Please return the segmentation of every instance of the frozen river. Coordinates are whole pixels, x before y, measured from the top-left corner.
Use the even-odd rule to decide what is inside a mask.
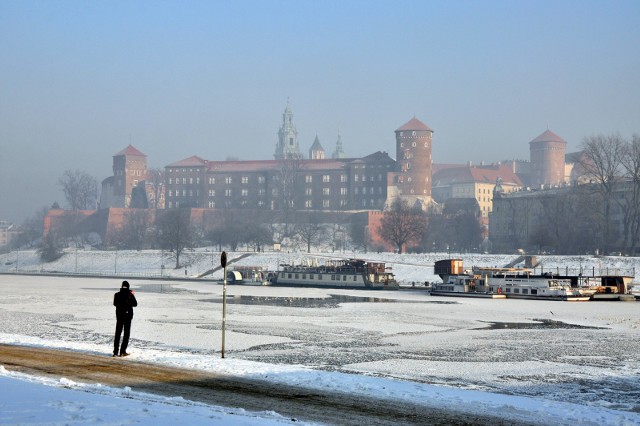
[[[302,365],[321,370],[399,379],[415,382],[541,398],[640,413],[640,304],[636,302],[592,302],[578,303],[542,301],[472,299],[433,297],[421,290],[376,291],[282,288],[230,284],[227,288],[226,358],[282,365]],[[116,279],[44,277],[0,275],[0,320],[3,325],[0,342],[11,343],[44,342],[49,345],[111,354],[114,323],[112,298],[120,283]],[[139,302],[133,322],[130,352],[151,354],[159,360],[164,354],[221,356],[222,285],[212,283],[130,280]]]

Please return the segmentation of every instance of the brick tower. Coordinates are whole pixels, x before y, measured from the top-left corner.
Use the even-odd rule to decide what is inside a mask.
[[[565,169],[566,141],[550,130],[547,130],[530,142],[530,161],[531,165],[530,176],[530,186],[537,187],[541,185],[559,185],[564,183],[565,179]]]
[[[146,155],[141,152],[130,145],[113,156],[113,171],[114,175],[113,188],[113,203],[112,207],[122,207],[127,208],[130,206],[132,190],[141,182],[146,180],[147,176],[147,162]]]
[[[397,183],[398,196],[413,205],[418,202],[423,209],[431,203],[432,175],[432,140],[433,130],[415,117],[395,131],[396,141]]]

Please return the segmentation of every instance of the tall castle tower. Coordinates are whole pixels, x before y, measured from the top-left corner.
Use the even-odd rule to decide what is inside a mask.
[[[293,123],[293,115],[290,106],[288,101],[283,116],[283,122],[278,133],[278,141],[274,155],[274,158],[278,160],[290,158],[301,158],[297,136],[297,130]]]
[[[395,131],[396,141],[397,183],[398,196],[412,204],[419,203],[423,209],[431,203],[432,175],[432,140],[433,130],[415,117]]]
[[[530,184],[535,187],[542,185],[559,185],[564,183],[565,169],[566,141],[550,130],[547,130],[530,142],[530,152],[531,174]]]
[[[146,180],[147,176],[147,162],[146,155],[131,145],[113,156],[113,203],[112,207],[120,207],[129,208],[133,189],[141,182]]]

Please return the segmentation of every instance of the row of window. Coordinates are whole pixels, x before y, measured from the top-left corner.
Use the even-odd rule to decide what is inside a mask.
[[[168,171],[170,174],[175,173],[195,173],[193,172],[200,173],[202,170],[202,168],[195,168],[197,169],[191,168],[169,168]],[[370,168],[390,168],[389,164],[382,165],[382,164],[373,165],[369,165]],[[364,169],[368,166],[365,164],[354,165],[354,169]],[[425,142],[425,146],[426,148],[429,142]],[[401,147],[404,147],[404,142],[401,143]],[[417,146],[414,141],[412,146]]]
[[[368,187],[359,188],[355,187],[354,190],[354,195],[368,195],[366,194],[375,195],[375,187],[366,188]],[[193,190],[181,189],[183,190],[175,190],[175,196],[187,196],[185,195],[193,196]],[[331,194],[330,188],[322,188],[322,196],[330,196]],[[240,195],[244,197],[249,197],[249,189],[240,189]],[[208,197],[216,197],[216,189],[208,189]],[[233,196],[233,191],[230,187],[225,190],[225,196],[229,197]],[[348,195],[348,188],[342,187],[340,190],[340,195],[344,196]],[[305,188],[305,196],[312,196],[314,191],[310,188]],[[258,197],[264,197],[267,192],[263,189],[258,189]],[[272,196],[278,196],[279,192],[277,188],[272,188]],[[383,187],[378,187],[378,195],[383,195]],[[174,190],[169,190],[167,195],[171,198],[174,194]],[[199,196],[200,190],[195,190],[196,196]]]
[[[307,279],[307,274],[302,274],[296,273],[295,274],[289,273],[284,273],[284,272],[280,274],[281,278],[285,278],[292,279],[295,275],[295,279]],[[347,275],[330,274],[331,280],[336,281],[340,281],[342,276],[342,281],[347,281]],[[308,274],[309,275],[308,279],[313,281],[316,274]],[[317,274],[317,278],[317,280],[323,280],[323,274]],[[357,276],[353,274],[352,279],[354,282],[357,281]]]
[[[172,177],[168,179],[168,184],[196,184],[200,184],[200,178],[198,177],[195,178],[191,177],[189,178],[184,177],[180,178],[175,178],[175,181]]]
[[[128,173],[132,176],[144,176],[142,175],[147,173],[142,170],[138,169],[130,169],[130,173]],[[120,169],[119,169],[115,171],[114,175],[117,176],[123,176],[124,174],[124,170]]]
[[[360,205],[364,208],[371,207],[377,207],[382,205],[384,201],[380,199],[376,202],[373,198],[369,200],[362,200]],[[230,200],[225,200],[222,205],[227,208],[237,207],[238,203],[241,206],[246,206],[250,203],[246,198],[236,203]],[[167,202],[168,208],[180,208],[180,202],[172,200]],[[310,209],[314,209],[313,200],[306,200],[303,208]],[[328,209],[332,207],[330,200],[322,200],[322,208]],[[347,200],[339,200],[338,204],[340,208],[346,208],[348,204]],[[208,208],[215,208],[218,206],[215,200],[210,200],[207,204]],[[265,204],[263,200],[257,200],[256,205],[260,208],[264,207]]]
[[[200,184],[200,177],[175,177],[177,178],[168,177],[168,184]],[[361,181],[364,182],[368,180],[371,181],[375,181],[375,176],[369,176],[362,174],[363,175],[354,174],[354,181],[357,182]],[[331,175],[322,175],[322,182],[327,183],[331,181]],[[313,183],[313,175],[305,175],[305,183]],[[233,184],[233,178],[229,176],[224,178],[224,184]],[[243,176],[240,178],[242,184],[249,184],[249,176]],[[216,177],[209,177],[207,182],[211,185],[216,184]],[[340,182],[347,182],[348,179],[346,174],[340,174]],[[265,183],[265,176],[258,176],[258,183],[261,184]],[[383,181],[383,175],[378,173],[377,178],[378,181]],[[279,177],[274,176],[274,181]]]
[[[416,147],[417,145],[417,143],[415,141],[411,143],[411,147]],[[400,145],[401,148],[403,148],[405,147],[405,143],[403,142],[401,142]],[[424,147],[427,148],[428,148],[428,142],[424,142]],[[408,143],[407,146],[408,148]]]
[[[231,208],[235,207],[233,202],[229,201],[231,200],[226,200],[223,204],[225,208]],[[208,208],[216,208],[216,202],[212,200],[208,202]],[[256,204],[258,208],[263,208],[265,204],[263,200],[258,200]],[[247,200],[243,200],[240,202],[240,206],[245,207],[249,204]],[[176,208],[178,203],[176,201]]]
[[[195,196],[198,197],[200,196],[200,191],[198,190],[188,190],[185,189],[181,190],[176,190],[175,193],[174,192],[173,190],[169,190],[168,195],[168,197],[173,197],[174,195],[175,194],[176,197],[182,196],[183,197],[193,197],[195,192]]]

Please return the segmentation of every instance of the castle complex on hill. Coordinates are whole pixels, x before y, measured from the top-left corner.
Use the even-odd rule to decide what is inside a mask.
[[[273,160],[216,161],[194,156],[169,164],[165,168],[163,191],[158,191],[147,180],[146,155],[130,145],[113,156],[113,176],[103,180],[99,209],[114,207],[126,208],[145,205],[134,203],[136,189],[147,198],[147,203],[170,209],[183,207],[209,209],[241,209],[245,208],[279,210],[284,208],[313,211],[343,211],[382,210],[397,198],[426,209],[433,203],[443,203],[452,198],[468,198],[476,200],[481,217],[486,218],[491,211],[491,194],[498,180],[506,193],[529,186],[533,187],[562,185],[570,179],[571,165],[566,163],[566,141],[548,130],[530,142],[530,162],[511,161],[488,165],[433,164],[432,159],[433,130],[415,116],[395,131],[395,160],[382,150],[363,157],[346,158],[340,135],[330,159],[316,136],[306,159],[301,152],[291,107],[287,104],[283,116]]]
[[[532,189],[561,187],[574,180],[572,156],[566,154],[566,141],[548,129],[530,142],[530,161],[507,161],[486,165],[433,163],[432,152],[434,131],[415,116],[395,130],[395,160],[386,151],[378,151],[363,157],[346,157],[340,135],[333,151],[329,157],[316,136],[305,158],[301,152],[291,107],[288,103],[283,114],[273,160],[222,161],[208,160],[195,155],[165,166],[163,179],[147,170],[147,155],[130,145],[113,156],[113,176],[104,179],[95,223],[101,223],[102,237],[121,226],[128,208],[170,209],[189,208],[205,228],[221,210],[260,209],[277,211],[336,212],[351,215],[375,233],[383,213],[396,199],[424,209],[445,209],[472,212],[484,227],[484,235],[488,234],[489,218],[492,212],[496,187],[503,194]],[[51,224],[56,215],[65,215],[60,211],[52,211],[44,224]]]

